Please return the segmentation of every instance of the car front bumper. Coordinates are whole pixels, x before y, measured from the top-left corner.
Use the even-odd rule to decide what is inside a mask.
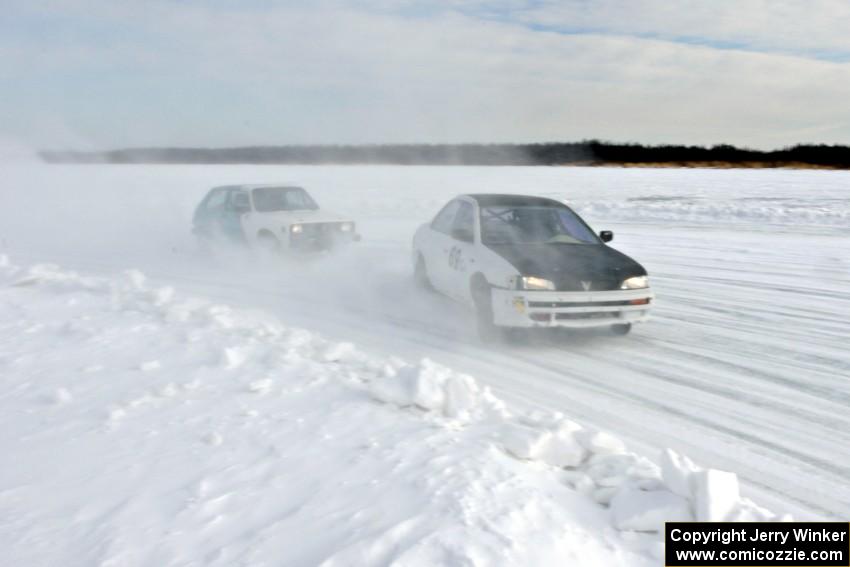
[[[535,291],[500,289],[492,289],[492,296],[494,323],[499,326],[508,327],[599,327],[620,324],[643,322],[647,320],[654,296],[650,288],[633,290],[622,290],[579,292]]]
[[[301,223],[302,232],[290,234],[289,245],[291,251],[295,253],[313,253],[325,251],[360,240],[360,235],[352,231],[339,231],[338,226],[343,223],[338,222],[328,223],[319,223]]]

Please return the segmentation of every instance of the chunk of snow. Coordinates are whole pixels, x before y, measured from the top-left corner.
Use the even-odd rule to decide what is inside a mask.
[[[177,387],[174,383],[169,382],[158,389],[158,394],[163,397],[169,398],[174,397],[179,393],[179,389]]]
[[[352,343],[344,342],[339,343],[331,343],[324,351],[321,356],[321,359],[328,362],[339,362],[349,357],[356,351],[355,347]]]
[[[272,388],[273,384],[273,380],[269,378],[257,380],[250,382],[248,386],[248,391],[260,394],[267,394]]]
[[[777,516],[772,512],[758,505],[746,498],[741,498],[732,514],[726,521],[737,522],[759,522],[778,521]]]
[[[577,432],[583,429],[581,425],[571,420],[562,418],[557,420],[553,423],[552,430],[559,433],[570,434]]]
[[[626,453],[615,455],[608,454],[602,455],[592,455],[588,461],[586,471],[589,476],[598,482],[610,477],[623,478],[628,477],[630,471],[638,460],[636,455]]]
[[[143,291],[146,286],[146,282],[147,278],[143,273],[137,270],[128,270],[123,273],[126,279],[134,290],[139,291]]]
[[[610,503],[611,516],[615,527],[621,530],[629,530],[645,532],[657,532],[662,530],[664,522],[680,521],[681,522],[692,521],[693,517],[688,500],[667,490],[645,491],[625,486],[613,498]]]
[[[413,404],[428,410],[437,410],[442,408],[445,399],[445,395],[440,383],[444,377],[441,373],[441,369],[425,360],[418,367],[407,367],[400,370],[396,379],[404,384],[403,390],[409,398],[406,405]]]
[[[446,417],[467,420],[484,409],[484,403],[489,408],[497,409],[499,404],[494,401],[486,389],[481,389],[472,377],[453,371],[424,358],[417,366],[403,366],[394,370],[382,367],[381,374],[396,374],[374,380],[370,385],[370,392],[374,398],[384,402],[404,406],[414,405],[429,411],[437,411]]]
[[[668,448],[661,453],[660,464],[663,479],[666,485],[673,493],[686,498],[692,498],[692,478],[694,474],[700,470],[691,460],[683,456]]]
[[[614,495],[619,491],[619,487],[612,487],[606,486],[604,487],[600,487],[595,489],[592,494],[593,499],[598,503],[604,505],[609,505]]]
[[[576,491],[589,496],[592,497],[597,487],[594,482],[590,477],[586,475],[581,475],[575,482],[573,486]]]
[[[593,453],[612,454],[621,453],[625,453],[625,445],[621,440],[605,432],[588,430],[587,429],[575,432],[576,439],[587,449]]]
[[[155,305],[160,306],[164,305],[167,303],[171,302],[174,297],[175,293],[174,288],[170,287],[161,287],[151,292],[152,299]]]
[[[553,429],[557,427],[560,422],[565,418],[563,412],[534,408],[523,413],[518,416],[520,422],[533,427],[537,427],[545,429]]]
[[[697,521],[706,522],[715,522],[724,521],[731,516],[740,499],[739,485],[737,476],[733,473],[719,470],[710,469],[693,473],[693,495]]]
[[[247,359],[247,355],[243,349],[235,347],[227,347],[222,351],[223,366],[227,369],[234,369],[243,365]]]
[[[529,460],[536,459],[542,446],[552,434],[549,432],[521,425],[510,425],[503,428],[500,433],[501,444],[507,452],[519,459]]]
[[[152,360],[143,363],[139,365],[139,369],[146,372],[154,371],[160,369],[161,365],[160,361],[156,360]]]
[[[221,305],[212,305],[207,308],[206,311],[210,319],[219,326],[226,329],[234,327],[235,322],[232,311],[229,307]]]
[[[536,458],[548,464],[558,467],[575,467],[582,463],[588,452],[577,441],[571,433],[559,432],[545,436],[537,450]]]
[[[53,393],[50,398],[53,403],[59,405],[65,404],[71,402],[73,398],[72,394],[68,390],[64,388],[57,388]]]
[[[207,444],[213,446],[220,446],[223,442],[223,436],[217,432],[210,432],[203,437],[203,441]]]
[[[461,374],[448,377],[445,383],[445,404],[444,413],[449,417],[459,418],[468,416],[470,411],[474,409],[479,400],[479,387],[473,378],[467,375]]]
[[[111,421],[117,421],[123,419],[127,414],[126,410],[119,407],[109,409],[108,418]]]

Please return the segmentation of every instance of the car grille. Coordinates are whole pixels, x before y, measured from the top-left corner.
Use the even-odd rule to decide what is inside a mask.
[[[557,313],[553,315],[556,320],[573,320],[596,319],[615,319],[619,317],[619,312],[588,312],[586,313]]]
[[[339,222],[328,222],[326,223],[307,223],[301,224],[302,231],[297,233],[291,233],[290,243],[292,248],[297,250],[306,251],[324,250],[332,247],[335,239],[341,233],[340,226],[345,223]]]
[[[329,222],[327,223],[310,223],[302,224],[303,230],[299,235],[305,235],[309,237],[318,236],[336,233],[342,223],[336,222]]]
[[[555,279],[554,283],[556,287],[557,291],[603,291],[616,290],[620,289],[621,281],[620,277],[616,275],[607,274],[594,277],[590,276],[586,278],[578,278],[574,276],[563,276]],[[589,284],[589,288],[585,288],[585,284]]]

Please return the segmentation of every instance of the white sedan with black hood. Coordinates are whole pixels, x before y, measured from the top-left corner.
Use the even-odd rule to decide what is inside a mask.
[[[448,203],[431,222],[417,229],[413,243],[414,274],[418,283],[476,308],[479,332],[487,339],[499,328],[564,327],[609,327],[617,334],[627,334],[632,324],[646,320],[654,296],[649,287],[646,270],[636,261],[605,244],[614,238],[611,231],[603,231],[598,235],[568,206],[552,199],[520,195],[470,194],[457,197]]]

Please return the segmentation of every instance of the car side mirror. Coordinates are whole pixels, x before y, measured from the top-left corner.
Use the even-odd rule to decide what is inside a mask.
[[[614,237],[614,233],[612,231],[608,230],[604,230],[599,233],[599,235],[600,239],[604,242],[608,242],[612,241]]]
[[[472,231],[468,229],[462,228],[454,228],[451,232],[451,237],[457,240],[471,243],[474,240]]]

